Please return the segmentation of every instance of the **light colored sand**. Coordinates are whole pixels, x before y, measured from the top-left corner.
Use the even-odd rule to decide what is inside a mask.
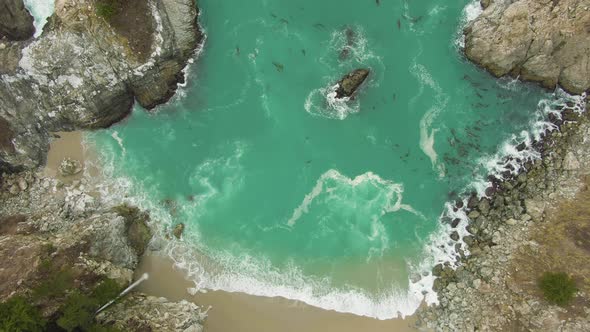
[[[404,332],[417,330],[413,328],[414,316],[404,319],[380,320],[316,308],[301,302],[279,298],[270,298],[254,296],[241,293],[232,293],[220,291],[211,291],[191,296],[186,289],[194,285],[186,280],[183,272],[173,268],[172,262],[168,259],[156,256],[145,256],[136,272],[138,276],[145,272],[149,273],[150,278],[139,287],[140,291],[156,296],[162,296],[172,300],[184,299],[195,302],[205,308],[212,306],[204,327],[207,332],[273,332],[277,331],[286,332],[325,332],[329,331],[348,332],[355,332],[364,331],[368,332],[393,331]]]

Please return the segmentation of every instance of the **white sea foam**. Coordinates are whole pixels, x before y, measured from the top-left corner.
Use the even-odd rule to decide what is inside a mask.
[[[488,175],[492,175],[500,180],[504,178],[504,174],[508,173],[514,175],[522,171],[525,163],[539,159],[542,155],[532,147],[532,143],[541,139],[541,135],[546,132],[556,130],[557,126],[545,119],[551,114],[557,118],[561,118],[560,111],[564,108],[570,108],[575,112],[580,113],[585,111],[585,95],[570,95],[558,87],[555,92],[550,96],[539,101],[536,112],[534,117],[529,125],[529,129],[513,135],[505,141],[501,143],[495,154],[481,157],[479,163],[482,167],[485,173],[481,175],[472,183],[471,188],[477,192],[480,197],[485,195],[485,189],[491,186],[491,182],[484,177]]]
[[[310,305],[326,309],[383,319],[411,315],[419,306],[423,297],[421,293],[415,294],[410,294],[405,290],[393,286],[390,290],[383,292],[379,295],[372,295],[361,289],[353,287],[333,288],[330,278],[313,278],[306,275],[293,263],[288,264],[287,268],[279,270],[269,261],[258,257],[254,257],[244,254],[238,257],[228,254],[212,254],[213,260],[220,263],[205,267],[194,260],[194,251],[187,250],[185,246],[170,246],[168,252],[175,261],[175,266],[190,272],[192,279],[195,283],[195,287],[189,290],[193,294],[203,289],[245,293],[260,296],[274,297],[278,296],[304,302]],[[211,266],[217,264],[217,269]]]
[[[476,19],[484,11],[479,0],[473,0],[464,8],[461,17],[459,28],[456,33],[454,44],[458,49],[463,49],[465,46],[465,37],[463,33],[463,29],[472,21]]]
[[[388,180],[383,179],[377,175],[371,172],[365,173],[354,178],[349,178],[334,169],[331,169],[320,176],[311,192],[306,195],[301,203],[294,211],[292,216],[287,222],[288,226],[293,227],[300,218],[305,214],[309,212],[309,208],[315,198],[322,194],[330,194],[336,189],[333,187],[329,187],[327,182],[334,182],[334,185],[340,185],[354,187],[364,184],[368,184],[385,192],[386,200],[381,208],[380,217],[387,213],[395,212],[401,210],[405,210],[420,216],[421,214],[415,210],[409,205],[402,203],[403,186]]]
[[[427,87],[433,90],[435,94],[435,100],[434,104],[424,115],[420,121],[420,148],[429,158],[433,167],[438,173],[441,178],[445,176],[445,165],[438,160],[438,155],[434,147],[436,133],[439,129],[433,127],[434,121],[439,114],[446,106],[448,102],[448,96],[444,94],[441,88],[434,80],[426,68],[422,65],[414,62],[411,69],[412,74],[418,79],[420,86],[418,94],[412,99],[411,104],[412,104],[421,96],[424,91],[424,88]]]
[[[304,109],[310,114],[331,119],[342,120],[346,119],[351,114],[358,113],[360,109],[360,103],[356,100],[352,100],[348,97],[336,98],[336,92],[339,86],[338,84],[313,90],[307,96],[304,105]],[[337,79],[333,79],[334,82]]]
[[[34,36],[35,38],[40,36],[43,30],[44,25],[46,24],[49,17],[54,14],[55,8],[55,0],[24,0],[24,4],[34,18],[34,22],[35,32]]]

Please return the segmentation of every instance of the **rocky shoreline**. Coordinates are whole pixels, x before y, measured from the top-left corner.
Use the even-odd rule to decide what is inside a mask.
[[[107,127],[128,115],[135,101],[144,108],[150,109],[169,100],[174,94],[178,84],[184,82],[184,69],[203,38],[197,22],[198,10],[194,0],[169,0],[141,2],[141,6],[132,6],[127,3],[102,0],[57,0],[55,13],[51,16],[40,37],[22,41],[3,34],[0,44],[0,126],[0,168],[7,170],[33,169],[44,164],[52,132]],[[21,0],[8,2],[14,6],[23,5]],[[108,5],[109,11],[103,12],[98,9]]]
[[[73,291],[88,294],[107,281],[114,281],[122,288],[130,284],[141,256],[147,249],[152,237],[150,215],[126,204],[114,205],[103,198],[97,189],[101,179],[85,176],[76,181],[72,175],[66,175],[63,181],[35,172],[26,171],[14,174],[1,174],[0,183],[0,258],[0,303],[14,296],[21,296],[34,299],[34,303],[49,321],[62,312]],[[114,306],[102,312],[96,319],[106,326],[113,326],[125,331],[201,331],[206,312],[194,304],[185,301],[175,302],[135,293]],[[47,281],[52,288],[59,288],[62,283],[66,282],[67,288],[50,296],[37,299],[36,295]],[[62,275],[67,275],[67,281],[61,281]]]
[[[558,217],[564,214],[565,205],[585,204],[582,197],[587,189],[587,176],[590,172],[590,114],[574,112],[575,105],[571,104],[564,107],[559,115],[551,114],[548,120],[555,125],[556,130],[544,133],[541,139],[528,146],[524,143],[516,147],[520,151],[528,147],[540,153],[540,158],[535,160],[504,160],[499,162],[517,162],[522,166],[519,171],[508,168],[501,178],[491,177],[492,186],[485,192],[488,197],[479,198],[474,194],[455,204],[454,210],[463,209],[469,220],[468,235],[462,238],[467,248],[458,243],[459,263],[456,269],[448,264],[435,266],[433,273],[436,277],[434,288],[439,298],[439,305],[419,309],[416,327],[421,330],[454,331],[587,331],[590,325],[590,286],[581,266],[590,259],[590,249],[574,234],[586,232],[584,227]],[[465,52],[467,57],[496,76],[511,75],[526,80],[538,82],[549,88],[556,88],[557,83],[573,93],[583,93],[589,89],[587,67],[577,68],[588,61],[588,52],[565,64],[564,59],[590,45],[588,35],[573,28],[561,41],[562,46],[575,42],[579,44],[560,53],[556,49],[536,47],[540,43],[553,41],[542,33],[553,30],[564,15],[575,18],[560,28],[569,29],[590,16],[582,3],[573,1],[552,2],[552,18],[546,18],[547,8],[533,1],[512,1],[494,0],[482,2],[484,12],[465,29],[466,42]],[[538,279],[542,273],[553,269],[565,271],[578,282],[578,291],[572,304],[564,307],[549,304],[542,296],[537,286]],[[523,42],[531,36],[518,28],[523,19],[535,35],[529,42]],[[459,235],[455,230],[449,236],[451,243],[459,242]],[[460,220],[442,219],[455,229]],[[557,75],[546,66],[556,66],[560,68]],[[521,55],[519,48],[528,45],[529,49]],[[584,108],[590,108],[590,99],[586,97]],[[549,51],[553,52],[550,59],[543,54]]]
[[[128,115],[135,101],[144,108],[151,109],[171,98],[184,78],[184,70],[204,38],[197,24],[198,9],[194,0],[152,0],[138,3],[103,0],[60,0],[55,2],[56,8],[39,38],[31,39],[34,31],[32,17],[24,8],[22,0],[4,2],[2,14],[12,16],[0,23],[0,258],[0,304],[15,298],[24,299],[40,312],[41,317],[50,328],[56,324],[86,330],[92,324],[127,331],[202,331],[206,312],[194,304],[184,301],[176,302],[135,293],[93,319],[92,311],[130,284],[136,267],[152,238],[149,215],[132,206],[110,203],[103,199],[92,177],[76,175],[84,172],[82,163],[74,160],[64,160],[61,175],[56,178],[43,175],[41,167],[46,163],[50,143],[54,138],[53,132],[107,127]],[[68,312],[78,312],[69,317]]]

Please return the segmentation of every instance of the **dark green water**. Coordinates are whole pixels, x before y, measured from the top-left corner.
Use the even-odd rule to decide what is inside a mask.
[[[208,36],[202,55],[189,71],[189,82],[180,95],[152,115],[137,109],[128,121],[90,137],[99,148],[108,174],[124,185],[135,202],[152,210],[159,224],[186,223],[184,239],[164,249],[191,273],[198,287],[298,299],[316,306],[381,318],[413,313],[432,283],[430,274],[414,285],[408,277],[428,271],[435,263],[453,256],[455,242],[450,241],[438,222],[446,204],[484,178],[498,151],[511,150],[506,143],[532,127],[549,108],[538,101],[552,96],[539,89],[513,82],[496,80],[464,60],[457,45],[460,28],[464,24],[467,1],[379,1],[327,0],[274,1],[200,0],[201,22]],[[341,103],[326,97],[334,83],[348,71],[361,67],[371,69],[371,76],[354,102]],[[435,301],[435,295],[429,292],[426,300]]]

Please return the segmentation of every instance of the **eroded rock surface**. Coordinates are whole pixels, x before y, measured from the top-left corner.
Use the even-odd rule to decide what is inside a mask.
[[[6,43],[0,51],[0,59],[7,60],[0,67],[0,118],[9,123],[12,135],[10,141],[13,149],[0,149],[0,163],[12,167],[34,168],[45,161],[49,138],[48,132],[106,127],[120,120],[130,112],[135,99],[144,107],[149,109],[167,101],[174,93],[178,83],[184,80],[183,70],[202,38],[197,25],[197,8],[193,0],[149,0],[145,12],[137,11],[134,16],[146,16],[139,20],[149,34],[132,34],[124,27],[119,26],[124,20],[107,22],[104,18],[97,15],[94,1],[86,0],[77,1],[67,0],[60,2],[40,37],[26,42]],[[141,45],[149,45],[149,54],[141,54]],[[135,20],[133,25],[136,30],[141,28]]]
[[[0,39],[4,38],[15,41],[18,40],[25,40],[31,38],[35,31],[33,24],[33,18],[26,8],[24,7],[23,0],[4,0],[0,2]]]
[[[336,91],[336,98],[348,98],[352,97],[368,76],[370,72],[368,69],[357,69],[344,76],[338,83],[338,87]]]
[[[465,28],[465,53],[468,58],[486,69],[496,76],[510,75],[525,80],[538,82],[551,90],[558,84],[569,92],[578,94],[590,89],[590,2],[577,0],[487,0],[482,2],[485,8],[482,14]]]

